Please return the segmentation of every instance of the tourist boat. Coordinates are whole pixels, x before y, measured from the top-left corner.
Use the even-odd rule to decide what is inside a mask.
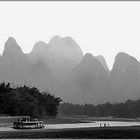
[[[32,128],[30,129],[39,128],[43,128],[44,127],[43,122],[44,121],[40,121],[36,119],[33,119],[29,116],[21,116],[23,117],[19,117],[17,121],[13,123],[13,128],[16,129],[21,129]]]

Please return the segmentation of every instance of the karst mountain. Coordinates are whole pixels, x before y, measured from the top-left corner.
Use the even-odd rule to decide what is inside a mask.
[[[85,103],[96,104],[108,102],[117,102],[124,101],[128,99],[136,99],[140,98],[140,64],[134,57],[127,54],[123,52],[117,53],[113,67],[111,71],[110,71],[107,65],[106,61],[104,57],[100,55],[96,56],[90,53],[84,54],[83,53],[80,47],[73,38],[69,37],[63,37],[55,36],[47,43],[43,42],[45,41],[40,41],[35,44],[31,52],[27,54],[23,53],[21,48],[14,38],[10,37],[8,39],[5,43],[3,53],[0,57],[0,82],[9,82],[13,84],[11,85],[17,86],[25,84],[29,86],[35,86],[41,90],[49,91],[53,94],[62,98],[64,102],[78,103],[83,104]]]

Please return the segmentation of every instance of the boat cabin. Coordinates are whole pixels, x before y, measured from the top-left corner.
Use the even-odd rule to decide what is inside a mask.
[[[44,121],[40,121],[36,119],[33,119],[29,116],[21,116],[23,117],[19,117],[17,121],[13,123],[13,128],[16,129],[32,128],[43,128],[44,127],[43,122]]]

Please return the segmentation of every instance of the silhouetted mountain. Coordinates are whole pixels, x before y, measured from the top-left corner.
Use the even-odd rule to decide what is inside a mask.
[[[110,76],[110,82],[112,95],[112,99],[116,101],[120,101],[128,99],[136,99],[140,97],[140,87],[139,89],[140,81],[140,73],[139,64],[137,60],[133,57],[129,55],[122,52],[116,55],[115,62],[111,71]]]
[[[86,54],[82,60],[71,72],[68,78],[69,79],[67,84],[69,87],[69,98],[71,102],[78,103],[85,103],[83,102],[96,104],[98,103],[102,103],[106,101],[107,101],[108,97],[108,91],[107,93],[108,87],[108,74],[107,72],[99,61],[94,57],[90,54]]]
[[[109,75],[110,71],[108,67],[104,57],[101,55],[100,55],[96,56],[96,57],[104,67],[108,73]]]

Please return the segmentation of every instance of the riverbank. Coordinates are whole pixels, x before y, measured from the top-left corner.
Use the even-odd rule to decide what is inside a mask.
[[[81,123],[85,123],[90,122],[88,118],[87,120],[87,116],[85,119],[85,117],[81,117],[77,116],[78,117],[74,116],[59,116],[55,117],[42,117],[41,119],[44,123],[45,124],[70,124]],[[17,120],[19,116],[0,116],[0,127],[12,126],[13,122],[17,121]]]
[[[0,119],[0,138],[51,138],[100,138],[140,138],[140,123],[139,119],[116,118],[96,118],[85,116],[80,115],[76,116],[57,116],[57,118],[49,118],[45,117],[40,119],[44,121],[45,128],[41,129],[24,129],[18,130],[11,128],[13,121],[17,120],[18,116],[1,116]]]
[[[140,138],[140,126],[132,126],[130,127],[109,127],[103,128],[105,127],[91,128],[85,128],[61,129],[52,130],[50,129],[35,130],[29,131],[24,131],[15,130],[17,131],[5,132],[7,131],[0,132],[0,138],[35,138],[70,138],[105,138]]]
[[[136,122],[134,121],[140,122],[140,119],[138,118],[119,118],[103,117],[93,117],[82,115],[70,115],[68,116],[64,115],[60,115],[55,118],[56,117],[42,117],[41,119],[44,123],[45,124],[68,124],[83,123],[87,123],[97,121],[116,121],[131,122]],[[0,127],[12,125],[14,121],[16,121],[18,118],[18,116],[0,116]]]

